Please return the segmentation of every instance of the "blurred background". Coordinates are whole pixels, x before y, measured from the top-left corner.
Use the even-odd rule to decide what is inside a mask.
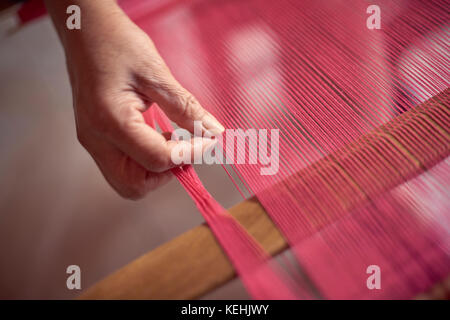
[[[190,198],[175,179],[143,200],[136,202],[122,199],[109,187],[89,155],[79,144],[76,138],[71,92],[65,65],[63,51],[49,18],[41,18],[17,30],[12,29],[15,23],[10,11],[0,11],[0,188],[0,299],[52,299],[73,298],[80,294],[79,290],[68,290],[66,286],[66,267],[73,264],[80,266],[82,289],[86,289],[95,282],[134,259],[189,229],[201,224],[203,220]],[[208,189],[224,207],[229,207],[240,201],[241,197],[223,170],[220,166],[203,166],[197,168],[200,177]],[[207,298],[247,298],[239,282],[235,281],[219,291],[211,293]]]

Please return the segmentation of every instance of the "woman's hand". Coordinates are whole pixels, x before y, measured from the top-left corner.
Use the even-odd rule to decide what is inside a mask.
[[[168,140],[145,123],[142,113],[153,103],[157,103],[170,119],[192,132],[194,121],[202,121],[203,128],[215,134],[221,133],[224,129],[217,120],[202,107],[195,98],[176,81],[163,61],[149,37],[128,18],[113,0],[96,1],[86,0],[47,0],[47,5],[65,49],[72,90],[78,139],[94,159],[106,179],[121,196],[132,199],[141,198],[149,191],[162,184],[170,175],[169,169],[174,166],[171,160],[171,151],[178,142]],[[65,20],[67,18],[66,7],[75,3],[81,7],[81,30],[67,30]],[[206,141],[204,147],[208,146]]]

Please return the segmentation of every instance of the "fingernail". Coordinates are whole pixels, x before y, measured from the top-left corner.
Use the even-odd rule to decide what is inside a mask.
[[[203,128],[209,131],[214,135],[218,135],[224,132],[226,130],[225,129],[220,123],[220,122],[211,115],[205,115],[207,116],[203,117],[202,122]]]

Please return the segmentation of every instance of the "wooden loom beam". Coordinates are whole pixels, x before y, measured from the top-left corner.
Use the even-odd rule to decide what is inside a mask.
[[[140,257],[93,286],[81,295],[80,299],[192,299],[200,297],[226,283],[235,277],[234,269],[208,227],[203,224],[181,235]],[[296,179],[320,175],[320,171],[331,162],[338,166],[340,161],[353,154],[364,152],[378,143],[391,144],[417,165],[414,169],[399,174],[399,184],[402,177],[413,177],[448,156],[450,152],[450,136],[448,130],[450,122],[449,102],[450,98],[450,89],[447,89],[435,97],[401,115],[334,154],[326,157],[309,167],[299,172]],[[273,256],[289,247],[286,242],[257,199],[253,197],[232,207],[229,211],[256,240]],[[424,127],[423,132],[431,141],[434,154],[419,154],[401,143],[401,137],[397,137],[398,126],[403,127]],[[351,204],[345,203],[348,209],[355,206],[362,199],[352,199]],[[369,196],[364,193],[363,198]]]

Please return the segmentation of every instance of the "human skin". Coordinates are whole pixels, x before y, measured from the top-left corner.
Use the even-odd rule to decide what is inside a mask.
[[[130,199],[139,199],[168,180],[171,175],[169,169],[175,166],[171,160],[171,151],[179,142],[170,140],[146,124],[142,113],[153,103],[157,103],[169,118],[181,127],[193,131],[194,121],[202,121],[203,130],[218,135],[225,129],[212,115],[205,110],[193,96],[177,82],[166,65],[149,37],[127,17],[114,0],[93,1],[89,0],[46,0],[46,5],[65,50],[67,67],[72,88],[74,110],[78,140],[94,159],[109,184],[123,197]],[[74,4],[81,8],[81,29],[70,30],[66,27],[67,7]],[[202,139],[202,145],[205,149],[212,144],[210,139]],[[184,142],[183,148],[193,148],[193,144]]]

